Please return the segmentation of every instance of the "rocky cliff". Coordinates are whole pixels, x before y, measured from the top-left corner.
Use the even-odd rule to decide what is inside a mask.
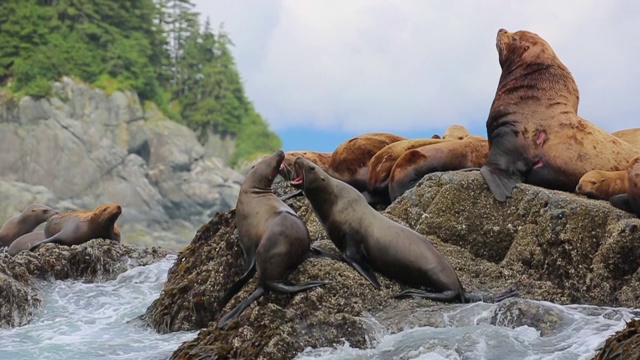
[[[560,321],[558,317],[529,303],[526,299],[544,300],[562,304],[585,304],[640,307],[640,219],[611,207],[607,202],[585,199],[576,195],[520,184],[506,204],[495,201],[478,172],[431,173],[388,208],[384,214],[426,235],[451,262],[466,289],[473,292],[495,292],[514,285],[519,291],[521,299],[508,299],[501,304],[492,321],[501,326],[529,325],[545,333],[552,332]],[[222,331],[215,328],[217,320],[255,290],[255,278],[223,309],[220,305],[221,295],[243,272],[242,255],[235,233],[234,211],[218,214],[209,222],[201,227],[189,246],[178,256],[160,296],[148,309],[143,318],[157,331],[168,332],[191,329],[202,329],[196,339],[185,343],[172,355],[176,359],[217,358],[240,358],[273,359],[292,358],[306,347],[338,346],[346,340],[353,347],[368,347],[372,334],[368,322],[372,318],[392,334],[407,326],[442,326],[435,322],[415,316],[417,309],[434,309],[443,305],[424,300],[395,300],[391,297],[403,288],[397,283],[379,275],[383,289],[377,291],[362,277],[345,264],[323,259],[308,259],[289,277],[293,282],[330,281],[330,284],[293,296],[269,294],[260,299]],[[291,205],[306,223],[316,246],[335,251],[305,198],[292,200]],[[406,314],[405,318],[388,321],[385,314],[390,310]],[[278,192],[292,191],[281,183]]]
[[[117,91],[109,95],[103,91],[64,78],[53,85],[55,97],[38,99],[26,96],[18,101],[6,96],[0,98],[0,198],[3,206],[0,210],[0,223],[19,212],[30,202],[39,201],[62,210],[82,208],[91,209],[100,203],[115,202],[123,206],[123,214],[118,222],[123,228],[123,241],[152,244],[154,233],[167,245],[175,241],[188,242],[197,227],[211,218],[214,212],[227,210],[235,205],[240,184],[243,178],[240,174],[224,166],[223,162],[204,150],[191,130],[165,117],[155,108],[143,109],[135,92]]]

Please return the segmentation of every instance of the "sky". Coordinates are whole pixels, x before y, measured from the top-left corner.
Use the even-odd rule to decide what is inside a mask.
[[[606,130],[611,131],[640,126],[640,53],[640,1],[579,0],[520,2],[513,1],[377,0],[192,0],[203,20],[208,16],[215,28],[222,23],[235,45],[232,50],[248,96],[258,111],[282,140],[284,150],[332,151],[342,142],[361,133],[383,131],[416,138],[440,134],[451,124],[463,125],[475,134],[486,136],[485,124],[501,73],[495,44],[497,31],[502,27],[510,31],[527,30],[536,33],[549,42],[560,59],[572,72],[580,91],[579,115]]]

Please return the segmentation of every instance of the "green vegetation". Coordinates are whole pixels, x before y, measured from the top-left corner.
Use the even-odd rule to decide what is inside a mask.
[[[0,2],[0,84],[7,87],[18,96],[27,95],[42,97],[51,95],[51,82],[65,75],[81,79],[110,93],[117,90],[134,89],[142,100],[154,101],[169,118],[182,122],[197,132],[200,140],[204,142],[210,132],[236,137],[237,145],[231,164],[263,152],[269,152],[281,147],[280,140],[256,111],[246,95],[230,49],[233,43],[222,27],[217,33],[212,31],[208,18],[203,27],[191,0],[5,0]]]

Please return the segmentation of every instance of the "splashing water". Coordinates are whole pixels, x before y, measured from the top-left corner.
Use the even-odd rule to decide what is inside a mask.
[[[42,283],[41,292],[43,299],[42,306],[28,325],[15,329],[0,329],[0,359],[42,359],[167,359],[180,344],[195,337],[197,332],[180,332],[162,335],[135,322],[127,322],[144,313],[153,300],[158,298],[169,269],[176,257],[172,255],[152,265],[134,268],[122,274],[112,281],[96,284],[90,284],[73,281],[58,281]]]

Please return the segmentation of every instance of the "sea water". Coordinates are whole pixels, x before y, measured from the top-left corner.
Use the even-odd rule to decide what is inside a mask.
[[[12,329],[0,329],[0,359],[14,360],[55,359],[167,359],[180,344],[195,337],[197,332],[180,332],[162,335],[131,320],[144,313],[147,308],[159,295],[175,256],[169,257],[152,265],[134,268],[122,274],[115,280],[97,284],[68,281],[44,282],[40,284],[43,304],[28,325]],[[307,349],[297,356],[297,360],[322,359],[405,359],[533,360],[552,359],[559,360],[590,359],[608,336],[623,328],[626,321],[640,315],[635,309],[571,305],[565,306],[544,302],[537,302],[540,306],[549,308],[561,316],[560,324],[544,337],[538,330],[528,326],[512,328],[491,325],[490,321],[497,305],[482,303],[447,306],[440,314],[445,320],[445,327],[421,327],[407,328],[395,334],[388,334],[373,318],[365,318],[375,335],[370,340],[371,348],[366,350],[354,348],[347,343],[335,348]]]

